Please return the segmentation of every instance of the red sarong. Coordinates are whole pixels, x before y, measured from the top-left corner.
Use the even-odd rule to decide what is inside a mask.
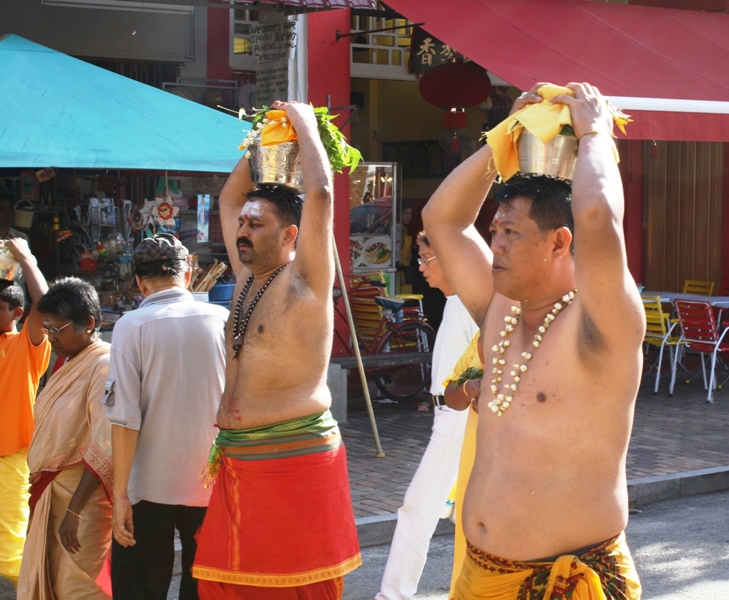
[[[345,448],[341,444],[330,450],[276,458],[255,458],[248,452],[249,458],[244,460],[223,456],[203,525],[197,536],[197,549],[192,573],[197,579],[239,586],[252,586],[260,588],[292,588],[332,580],[327,587],[338,586],[341,597],[341,582],[335,581],[362,564],[350,496]],[[206,586],[201,582],[199,589],[201,598],[241,597],[238,589],[229,595],[218,595],[221,586]]]

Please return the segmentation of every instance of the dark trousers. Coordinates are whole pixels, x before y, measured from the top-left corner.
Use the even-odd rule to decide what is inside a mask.
[[[112,540],[112,558],[111,563],[113,596],[115,600],[166,600],[173,572],[174,554],[174,537],[175,529],[179,530],[182,547],[182,573],[179,600],[198,600],[197,582],[191,574],[196,548],[195,535],[202,524],[207,508],[159,504],[146,501],[141,501],[133,505],[133,518],[135,545],[126,548]]]

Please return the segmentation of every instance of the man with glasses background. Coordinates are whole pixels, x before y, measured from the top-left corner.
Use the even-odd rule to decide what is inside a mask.
[[[447,298],[433,350],[430,391],[434,412],[434,422],[430,440],[416,472],[405,495],[403,506],[398,510],[398,521],[377,600],[403,600],[413,598],[426,561],[429,544],[456,478],[468,411],[455,411],[445,406],[443,382],[450,373],[459,358],[470,343],[478,328],[446,277],[431,247],[425,231],[418,233],[419,269],[430,287],[440,289]]]

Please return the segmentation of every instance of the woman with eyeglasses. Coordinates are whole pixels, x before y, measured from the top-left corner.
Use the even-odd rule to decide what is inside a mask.
[[[18,598],[73,598],[110,599],[110,585],[104,585],[100,576],[111,545],[111,506],[112,474],[110,425],[105,415],[102,399],[108,372],[110,345],[99,340],[101,316],[98,295],[92,286],[77,278],[69,277],[53,283],[37,305],[53,351],[67,360],[52,376],[35,403],[35,431],[28,454],[28,463],[31,474],[30,503],[31,515],[18,586]]]

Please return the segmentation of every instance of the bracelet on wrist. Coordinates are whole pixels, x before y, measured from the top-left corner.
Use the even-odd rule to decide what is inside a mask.
[[[69,508],[67,508],[67,512],[71,514],[75,517],[80,520],[83,520],[83,517],[79,514],[73,511]]]

